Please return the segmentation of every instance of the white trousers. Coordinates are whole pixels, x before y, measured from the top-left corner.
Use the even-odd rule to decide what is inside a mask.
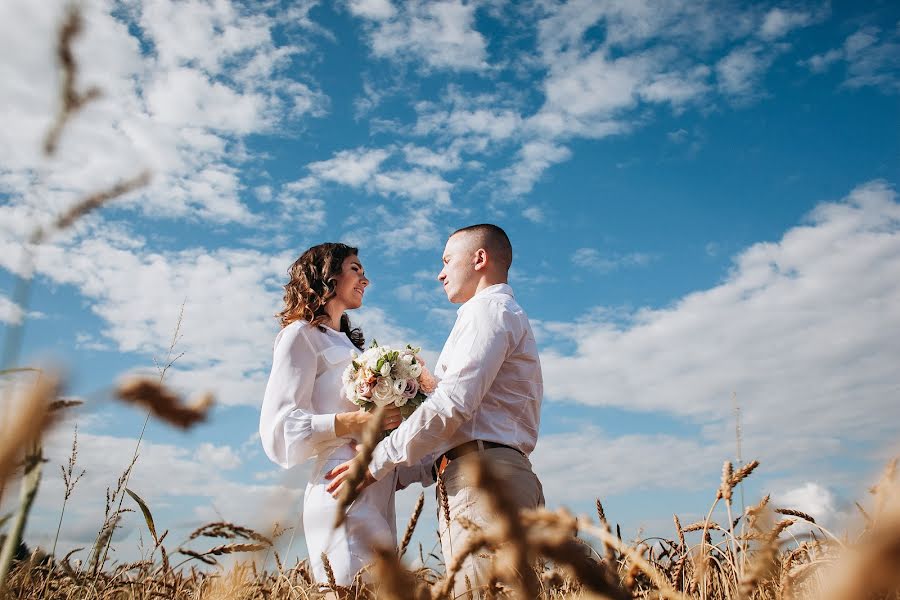
[[[438,496],[439,530],[445,565],[449,565],[453,559],[454,553],[464,546],[467,539],[473,532],[459,524],[459,517],[465,517],[484,529],[494,519],[487,500],[481,491],[468,480],[463,466],[468,462],[477,460],[479,452],[473,452],[450,462],[443,474],[448,500],[450,520],[448,524]],[[530,460],[518,451],[508,448],[491,448],[482,450],[481,456],[488,462],[507,493],[519,509],[526,508],[535,508],[545,503],[541,483],[533,472]],[[492,558],[479,556],[485,552],[481,551],[467,557],[454,583],[454,598],[466,598],[466,576],[476,598],[479,588],[483,589],[489,582]]]
[[[317,462],[305,492],[303,514],[303,528],[310,561],[316,582],[322,584],[329,582],[321,556],[324,551],[333,569],[336,584],[349,587],[359,571],[374,560],[373,547],[397,547],[396,519],[394,498],[396,485],[396,471],[366,488],[350,507],[345,522],[337,529],[333,528],[339,502],[325,490],[330,481],[324,479],[324,474],[354,456],[356,452],[348,446],[339,448],[328,457]],[[364,572],[363,581],[370,581]]]

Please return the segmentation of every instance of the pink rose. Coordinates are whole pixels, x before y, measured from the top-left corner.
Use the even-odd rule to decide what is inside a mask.
[[[437,383],[436,379],[428,370],[423,367],[422,372],[418,378],[419,389],[425,394],[431,394],[436,389]]]
[[[367,381],[357,381],[355,389],[358,396],[367,398],[371,398],[372,390],[372,385]]]
[[[419,390],[419,383],[414,379],[406,379],[405,385],[406,384],[402,394],[403,397],[408,399],[412,398],[416,396]]]

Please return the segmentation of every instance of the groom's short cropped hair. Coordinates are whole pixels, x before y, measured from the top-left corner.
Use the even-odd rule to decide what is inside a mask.
[[[497,264],[505,270],[509,269],[512,263],[513,256],[511,243],[505,231],[499,226],[492,224],[477,224],[458,229],[451,236],[463,233],[472,236],[477,248],[484,248],[490,257],[497,262]]]

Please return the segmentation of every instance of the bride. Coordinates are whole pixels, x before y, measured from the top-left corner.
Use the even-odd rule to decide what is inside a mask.
[[[355,456],[354,440],[358,441],[371,416],[342,396],[341,375],[352,359],[352,353],[363,351],[364,338],[360,328],[353,328],[345,311],[360,308],[368,282],[356,248],[339,243],[324,243],[307,249],[289,268],[290,281],[285,285],[284,308],[278,315],[282,328],[275,338],[273,363],[263,402],[259,428],[262,444],[268,457],[283,468],[290,468],[308,459],[316,459],[304,496],[303,515],[304,534],[315,579],[320,584],[329,582],[321,556],[326,554],[338,586],[349,586],[358,572],[373,559],[372,549],[377,546],[396,547],[395,489],[426,478],[423,467],[402,468],[365,489],[350,507],[344,524],[333,530],[338,503],[326,490],[324,475],[332,468]],[[392,407],[384,415],[383,428],[394,429],[402,422],[399,408]]]

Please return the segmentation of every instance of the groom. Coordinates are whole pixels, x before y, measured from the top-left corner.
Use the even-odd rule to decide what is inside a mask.
[[[543,505],[542,487],[527,457],[536,446],[543,389],[541,369],[535,339],[525,312],[516,301],[507,281],[513,250],[505,232],[496,225],[482,224],[465,227],[453,233],[446,243],[439,279],[450,302],[461,305],[455,324],[434,369],[439,382],[435,392],[390,435],[376,446],[364,486],[380,479],[400,464],[413,465],[435,458],[434,469],[443,477],[449,502],[450,525],[441,527],[441,541],[445,564],[452,562],[454,549],[461,549],[472,532],[458,524],[461,515],[483,527],[492,521],[489,504],[468,478],[463,465],[480,457],[491,465],[503,484],[506,492],[522,509]],[[471,556],[457,580],[461,593],[465,591],[463,574],[468,576],[474,586],[486,586],[490,559]],[[336,491],[346,476],[343,464],[328,474],[333,481],[328,491]]]

